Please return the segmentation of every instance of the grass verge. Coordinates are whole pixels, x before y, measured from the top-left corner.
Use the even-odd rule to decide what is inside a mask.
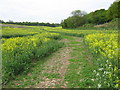
[[[73,51],[72,51],[71,55],[73,58],[69,60],[70,64],[69,63],[68,69],[65,76],[65,81],[69,82],[68,83],[67,85],[68,87],[69,88],[95,88],[94,78],[93,71],[96,67],[93,63],[93,61],[92,54],[88,51],[87,46],[84,45],[83,41],[75,43],[77,42],[75,41],[71,41],[71,44],[73,44],[69,46],[73,47]]]

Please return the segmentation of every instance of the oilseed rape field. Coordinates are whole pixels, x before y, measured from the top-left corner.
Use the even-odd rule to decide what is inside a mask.
[[[25,32],[20,29],[16,28],[18,29],[10,28],[8,28],[9,31],[11,29],[10,34],[14,33],[13,34],[13,35],[11,35],[11,37],[13,38],[2,38],[2,62],[3,68],[2,66],[3,70],[2,75],[2,79],[3,83],[5,83],[9,81],[10,79],[14,78],[14,76],[19,74],[21,72],[25,70],[23,69],[28,69],[29,67],[29,63],[33,61],[33,59],[42,58],[56,50],[63,45],[55,40],[56,38],[60,38],[60,35],[56,33],[53,33],[45,32],[37,34],[36,33],[37,32],[32,32],[32,34],[35,33],[35,34],[36,35],[20,37],[13,37],[12,36],[17,34],[20,30],[20,32],[22,31],[21,35],[25,35],[26,34],[26,30]],[[6,35],[6,29],[5,27],[5,31],[3,27],[3,36]],[[30,33],[28,29],[27,34],[31,33],[31,31]],[[13,31],[16,30],[18,31]]]
[[[79,30],[67,29],[63,29],[60,27],[54,27],[36,26],[24,28],[18,28],[6,27],[2,28],[2,41],[1,45],[2,53],[2,83],[5,84],[14,79],[18,75],[23,72],[31,68],[30,63],[34,62],[35,60],[37,63],[38,58],[41,59],[46,57],[52,53],[58,50],[59,48],[64,47],[64,43],[59,41],[65,36],[75,37],[82,38],[84,43],[85,47],[88,47],[88,50],[92,53],[94,65],[95,65],[95,69],[92,72],[95,78],[91,78],[91,82],[92,81],[96,84],[95,88],[110,87],[114,88],[118,88],[120,83],[119,74],[119,65],[120,63],[118,62],[120,58],[119,51],[120,51],[119,42],[119,34],[118,30]]]
[[[89,48],[89,49],[92,53],[95,58],[96,70],[95,70],[92,72],[96,74],[95,75],[96,79],[91,79],[95,82],[96,82],[98,87],[118,87],[120,83],[119,74],[119,63],[120,65],[119,61],[120,57],[119,50],[120,52],[119,41],[119,31],[115,30],[67,30],[69,29],[64,30],[57,29],[52,28],[54,29],[50,29],[50,31],[54,32],[58,32],[63,34],[68,35],[80,37],[82,37],[84,38],[84,42]],[[45,29],[49,31],[49,29]]]
[[[118,54],[119,54],[118,39],[118,33],[113,33],[109,34],[105,33],[99,33],[95,34],[92,34],[88,35],[85,37],[85,41],[86,41],[90,48],[93,52],[93,53],[97,55],[96,57],[98,56],[100,57],[96,58],[96,61],[98,68],[97,70],[94,70],[94,74],[95,73],[98,80],[99,80],[98,82],[99,84],[97,85],[102,86],[110,86],[108,87],[113,86],[118,87],[119,83],[120,83],[118,74],[119,72],[119,63],[118,61],[120,58]],[[95,81],[97,81],[96,79]]]

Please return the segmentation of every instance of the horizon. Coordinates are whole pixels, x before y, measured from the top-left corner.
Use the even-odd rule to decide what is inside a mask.
[[[70,16],[70,13],[75,10],[79,10],[86,11],[88,13],[93,12],[100,9],[105,9],[106,11],[115,0],[100,1],[98,0],[90,0],[92,1],[87,0],[81,1],[83,0],[73,0],[75,1],[69,0],[46,0],[42,1],[34,0],[24,0],[23,2],[20,0],[3,0],[5,1],[1,1],[0,6],[0,19],[6,22],[7,21],[12,20],[14,22],[36,22],[43,23],[41,22],[48,23],[62,23],[60,22]]]

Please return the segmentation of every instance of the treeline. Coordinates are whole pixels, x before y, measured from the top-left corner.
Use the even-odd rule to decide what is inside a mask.
[[[6,24],[14,24],[21,25],[34,26],[43,26],[56,27],[60,26],[60,24],[52,23],[53,24],[48,23],[44,23],[34,22],[14,22],[10,20],[8,21],[10,22],[5,22],[2,20],[0,20],[1,23]]]
[[[97,25],[102,24],[112,21],[113,19],[120,18],[120,1],[115,1],[108,9],[108,10],[103,9],[97,10],[88,14],[84,11],[78,10],[76,10],[71,13],[73,15],[69,17],[61,22],[62,27],[65,28],[76,28],[78,27],[88,25],[86,24]]]

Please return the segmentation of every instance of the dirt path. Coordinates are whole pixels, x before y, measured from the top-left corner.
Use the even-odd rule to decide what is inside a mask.
[[[49,60],[48,59],[45,65],[41,74],[42,81],[34,87],[37,88],[54,88],[58,87],[63,88],[67,88],[67,83],[69,83],[65,81],[64,78],[66,77],[64,77],[68,67],[69,63],[69,59],[72,59],[73,57],[72,58],[70,53],[73,51],[71,50],[75,47],[70,47],[68,46],[72,44],[69,43],[72,43],[70,42],[74,40],[67,39],[63,39],[59,42],[63,42],[65,43],[65,47],[62,48],[58,51],[53,54],[53,58],[52,56]],[[75,37],[71,37],[75,40],[73,41],[80,42],[81,40],[81,38]],[[78,44],[73,44],[76,45],[80,45]]]
[[[17,78],[8,84],[6,87],[13,87],[30,88],[74,88],[89,87],[89,82],[87,82],[85,81],[91,79],[92,71],[93,71],[92,68],[94,69],[93,67],[91,54],[89,53],[87,49],[84,45],[83,40],[84,39],[80,37],[66,36],[66,35],[62,37],[65,38],[59,41],[65,43],[65,45],[57,51],[52,54],[48,57],[42,61],[40,61],[36,63],[33,64],[35,64],[27,75],[24,75]],[[90,83],[91,85],[91,82]]]
[[[68,46],[61,48],[60,50],[53,54],[53,58],[52,56],[49,60],[47,60],[46,64],[43,69],[42,74],[41,72],[42,76],[41,74],[43,80],[41,81],[43,82],[41,82],[34,87],[37,88],[49,88],[47,87],[53,88],[57,86],[58,88],[58,86],[62,88],[65,88],[66,87],[66,83],[68,82],[64,82],[64,76],[66,71],[69,64],[69,59],[71,59],[70,53],[72,49],[71,47],[66,47]],[[59,42],[64,42],[65,44],[70,42],[70,40],[66,39],[64,39]]]
[[[76,55],[80,55],[81,51],[79,53],[79,51],[75,53],[75,55],[70,54],[73,53],[74,49],[77,50],[75,49],[80,48],[82,47],[81,42],[82,44],[82,38],[79,37],[67,36],[62,37],[65,39],[60,40],[60,42],[64,42],[65,45],[57,51],[55,52],[47,58],[46,58],[44,62],[42,61],[38,62],[38,64],[35,63],[35,65],[28,74],[24,76],[24,75],[17,78],[8,84],[6,87],[14,87],[31,88],[68,88],[69,81],[66,81],[66,75],[67,73],[69,74],[68,77],[69,79],[69,75],[71,78],[71,74],[68,73],[68,71],[72,71],[71,70],[69,67],[71,65],[71,61],[69,60],[76,58]],[[80,67],[76,69],[80,72],[81,70],[81,66],[78,66]],[[73,68],[72,70],[73,70],[77,70]],[[75,72],[71,73],[74,74],[74,73]]]

